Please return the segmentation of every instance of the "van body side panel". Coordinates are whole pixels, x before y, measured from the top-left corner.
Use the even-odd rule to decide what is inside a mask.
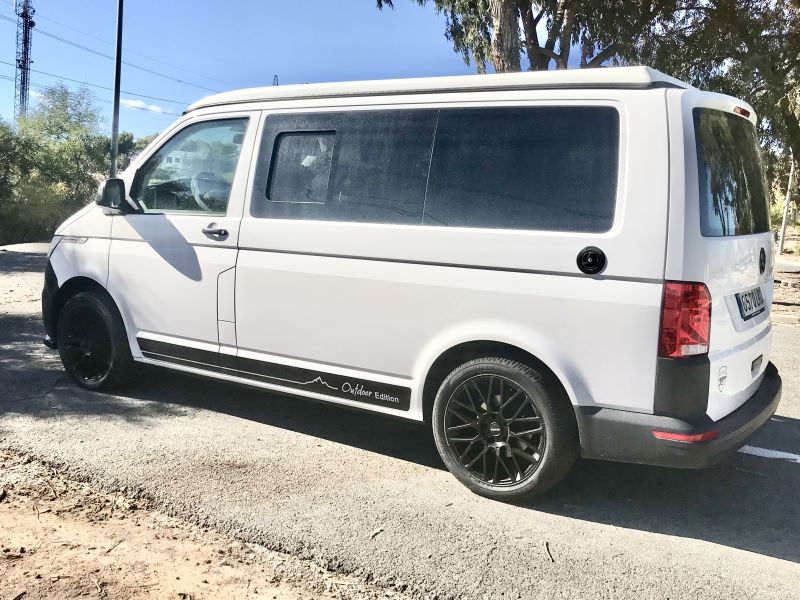
[[[668,186],[667,120],[664,111],[664,89],[644,92],[580,90],[561,100],[563,92],[515,94],[513,106],[613,105],[620,113],[620,154],[616,212],[612,228],[603,234],[291,220],[254,217],[247,208],[241,226],[236,281],[236,331],[240,357],[303,361],[308,367],[334,365],[364,373],[365,380],[375,373],[410,380],[413,392],[407,417],[422,418],[421,387],[429,367],[442,352],[461,342],[483,340],[509,342],[539,357],[560,377],[574,404],[605,406],[646,413],[652,412],[665,245]],[[376,107],[373,101],[348,100],[357,110],[439,108],[463,105],[463,98],[427,97],[428,105],[396,97]],[[592,245],[603,249],[609,261],[603,274],[587,277],[575,264],[580,250]],[[305,110],[295,105],[281,113],[337,110],[331,106]],[[483,106],[481,94],[470,94],[470,107]],[[273,148],[263,148],[258,160],[270,160]],[[504,106],[503,94],[485,105]],[[618,376],[620,365],[625,365],[624,382]],[[251,201],[266,190],[254,188]]]
[[[101,207],[93,203],[83,209],[59,227],[56,236],[68,236],[66,240],[62,240],[49,258],[59,286],[75,277],[88,277],[105,287],[108,277],[108,256],[112,225],[112,217],[105,215]]]
[[[465,341],[490,340],[516,345],[540,358],[566,379],[576,401],[592,405],[601,399],[607,405],[648,412],[653,389],[653,338],[633,333],[655,329],[661,288],[653,284],[477,269],[242,250],[237,267],[237,338],[240,351],[289,356],[320,364],[340,364],[354,369],[412,378],[417,391],[429,365],[445,350]],[[610,345],[614,346],[614,361],[631,366],[622,389],[618,375],[607,360]],[[630,332],[623,345],[613,340],[614,331]],[[591,309],[586,311],[586,296],[593,298]],[[624,390],[643,390],[641,394],[627,394]],[[258,298],[259,302],[246,302],[241,298]]]
[[[703,92],[670,90],[667,94],[671,122],[675,124],[671,129],[672,198],[670,204],[668,244],[665,277],[670,280],[703,282],[712,296],[710,343],[708,355],[708,399],[705,413],[715,422],[741,407],[758,389],[769,362],[771,343],[770,309],[773,292],[772,280],[774,267],[772,234],[768,232],[742,235],[709,236],[702,233],[697,141],[692,111],[698,108],[716,111],[721,115],[738,120],[749,127],[748,119],[733,114],[733,108],[739,106],[749,110],[751,123],[755,118],[752,108],[741,101],[725,96]],[[742,317],[736,295],[757,288],[761,291],[765,305],[763,312],[747,319]],[[707,209],[712,218],[719,218],[719,214]],[[761,251],[765,260],[761,265]]]

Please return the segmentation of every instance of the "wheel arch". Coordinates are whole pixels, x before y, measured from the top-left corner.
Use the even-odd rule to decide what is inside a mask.
[[[56,335],[59,317],[64,307],[69,300],[80,292],[92,291],[100,293],[106,296],[118,307],[117,303],[112,296],[104,286],[93,278],[85,276],[74,276],[66,281],[61,285],[55,291],[47,309],[47,314],[43,315],[47,332],[52,340],[56,340]]]
[[[430,423],[433,404],[437,391],[446,377],[458,366],[470,360],[485,357],[495,357],[511,359],[537,370],[545,377],[546,383],[560,392],[559,396],[562,401],[567,403],[574,412],[575,391],[542,359],[518,345],[509,342],[489,339],[475,339],[455,344],[439,353],[426,370],[421,389],[422,415],[426,423]]]

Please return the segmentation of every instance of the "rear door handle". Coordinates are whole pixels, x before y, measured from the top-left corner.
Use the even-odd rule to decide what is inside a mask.
[[[224,239],[228,237],[228,232],[226,229],[217,227],[215,223],[212,223],[202,229],[202,233],[207,236],[219,239]]]

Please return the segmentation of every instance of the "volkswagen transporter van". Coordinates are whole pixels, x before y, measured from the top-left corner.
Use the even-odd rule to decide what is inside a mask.
[[[119,179],[105,181],[95,202],[60,226],[51,245],[43,295],[43,315],[50,347],[57,347],[66,370],[82,387],[106,390],[129,380],[137,362],[413,420],[429,422],[444,463],[471,490],[493,498],[515,500],[544,491],[564,477],[578,456],[675,467],[705,467],[738,448],[773,415],[780,397],[781,381],[770,360],[773,248],[753,108],[735,98],[704,92],[645,67],[272,87],[222,93],[197,102],[142,153]]]

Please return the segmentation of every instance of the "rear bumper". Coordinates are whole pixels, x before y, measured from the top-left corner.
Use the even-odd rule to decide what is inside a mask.
[[[702,468],[712,465],[744,445],[747,439],[769,420],[777,408],[781,394],[781,379],[775,366],[771,362],[767,367],[761,384],[752,397],[739,408],[716,423],[706,416],[700,419],[688,420],[604,408],[578,407],[577,416],[580,435],[582,455],[587,458],[628,462],[678,468]],[[657,439],[652,432],[658,431],[692,435],[702,434],[714,430],[719,432],[713,440],[701,442],[691,442]]]

